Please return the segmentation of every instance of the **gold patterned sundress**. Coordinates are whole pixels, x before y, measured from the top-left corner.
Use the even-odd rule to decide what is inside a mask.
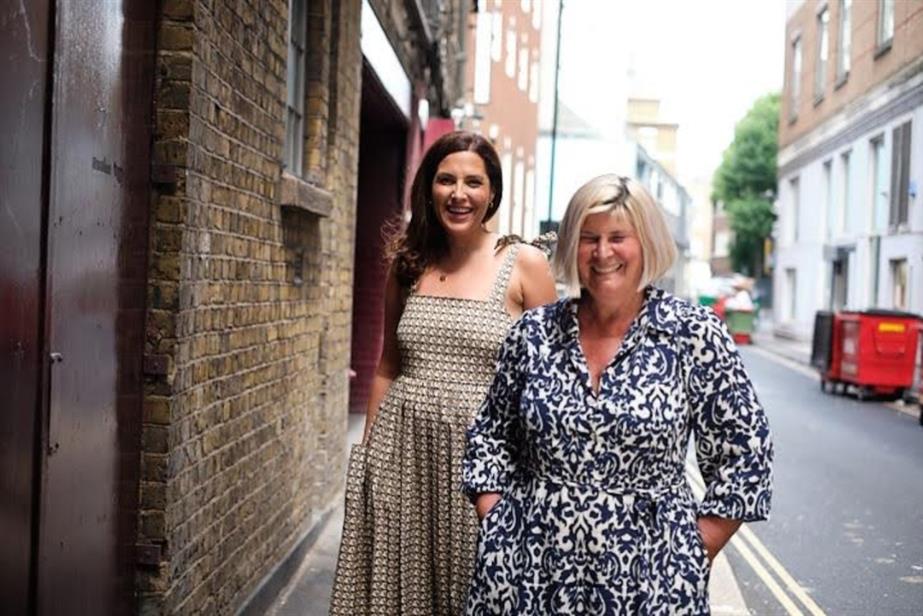
[[[461,490],[461,463],[465,447],[465,434],[493,379],[498,350],[513,322],[505,306],[506,290],[519,244],[511,244],[508,249],[487,300],[475,300],[409,293],[396,333],[401,354],[401,373],[392,383],[380,407],[366,444],[352,446],[347,476],[345,518],[329,614],[334,616],[461,615],[473,567],[479,523],[474,509]]]

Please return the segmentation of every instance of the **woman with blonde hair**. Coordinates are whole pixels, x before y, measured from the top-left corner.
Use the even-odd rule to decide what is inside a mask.
[[[770,508],[772,447],[766,418],[727,329],[709,309],[690,304],[652,286],[673,264],[677,252],[660,209],[641,184],[621,176],[603,175],[588,182],[572,197],[560,228],[554,267],[571,296],[527,313],[514,325],[501,349],[497,375],[468,435],[463,484],[483,517],[475,571],[466,605],[467,614],[709,614],[707,586],[711,562],[743,521],[766,519]],[[685,476],[686,451],[691,434],[707,490],[703,503],[695,503]]]
[[[345,518],[330,614],[351,616],[412,614],[453,615],[461,613],[474,562],[478,525],[477,514],[460,489],[464,436],[492,378],[498,349],[514,320],[525,310],[555,300],[554,282],[547,259],[539,249],[493,233],[484,226],[498,210],[504,190],[499,157],[490,142],[474,132],[453,132],[438,139],[424,155],[411,188],[411,218],[407,227],[393,239],[386,290],[383,349],[370,394],[363,443],[353,448],[348,472]]]

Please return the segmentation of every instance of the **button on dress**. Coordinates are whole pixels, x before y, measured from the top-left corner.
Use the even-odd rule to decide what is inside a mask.
[[[772,445],[766,417],[727,329],[710,309],[694,305],[650,286],[638,317],[631,325],[616,356],[602,374],[598,394],[594,392],[580,343],[575,299],[568,299],[526,312],[512,328],[501,350],[496,377],[469,433],[463,469],[464,489],[470,494],[499,491],[503,496],[482,520],[474,575],[466,604],[467,614],[564,614],[707,615],[709,564],[696,521],[702,515],[753,521],[766,519],[770,510]],[[695,502],[683,473],[691,435],[707,490],[703,503]]]

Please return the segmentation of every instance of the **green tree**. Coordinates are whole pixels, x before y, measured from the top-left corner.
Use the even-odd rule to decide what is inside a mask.
[[[713,178],[713,198],[724,204],[734,236],[730,249],[731,264],[735,270],[751,275],[759,275],[762,271],[764,241],[770,236],[775,217],[772,204],[775,197],[777,183],[776,166],[778,143],[779,94],[773,93],[759,98],[736,127],[733,141],[723,153],[723,159]]]

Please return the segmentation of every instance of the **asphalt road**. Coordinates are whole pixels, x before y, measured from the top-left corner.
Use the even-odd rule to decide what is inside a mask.
[[[772,558],[759,558],[763,571],[752,563],[759,549],[741,550],[729,545],[728,556],[751,614],[759,615],[794,614],[917,616],[923,614],[923,430],[916,418],[875,402],[867,402],[821,393],[818,380],[753,348],[742,348],[742,355],[768,415],[775,442],[775,486],[771,521],[748,525]],[[785,603],[765,575],[767,571],[790,601]],[[810,600],[799,601],[797,585]],[[781,566],[776,568],[770,564],[773,559]]]

